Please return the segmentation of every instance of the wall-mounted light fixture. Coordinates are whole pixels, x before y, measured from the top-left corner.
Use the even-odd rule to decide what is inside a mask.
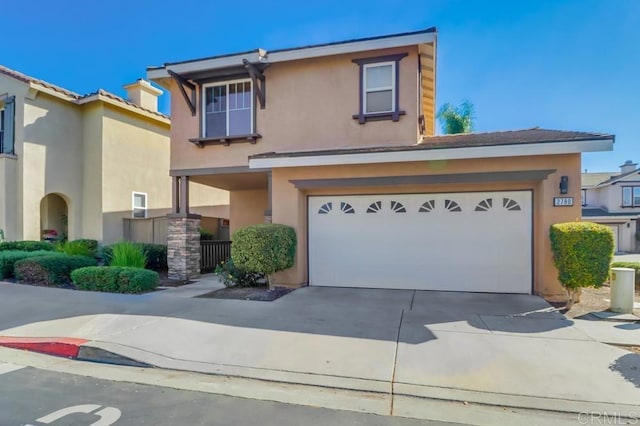
[[[559,186],[560,194],[567,194],[568,192],[568,176],[561,176]]]

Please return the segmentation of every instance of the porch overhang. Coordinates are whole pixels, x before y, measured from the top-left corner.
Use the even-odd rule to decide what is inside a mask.
[[[229,191],[259,189],[267,189],[270,169],[250,169],[244,165],[237,167],[226,167],[212,168],[190,169],[174,169],[170,171],[170,176],[188,176],[190,181]]]

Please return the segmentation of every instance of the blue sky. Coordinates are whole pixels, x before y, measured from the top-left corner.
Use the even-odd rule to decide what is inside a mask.
[[[614,152],[583,155],[583,167],[591,171],[613,171],[628,158],[640,162],[640,107],[640,0],[584,0],[486,1],[464,0],[369,1],[327,0],[319,2],[284,1],[232,2],[189,0],[174,2],[159,0],[112,0],[101,2],[73,0],[22,0],[3,2],[0,12],[5,39],[0,48],[0,64],[84,94],[101,88],[124,96],[122,85],[144,76],[147,66],[263,47],[267,50],[424,29],[435,25],[438,29],[438,61],[437,104],[468,99],[476,105],[476,131],[515,129],[537,126],[548,128],[612,133],[616,135]],[[166,113],[168,103],[165,98],[161,104]]]

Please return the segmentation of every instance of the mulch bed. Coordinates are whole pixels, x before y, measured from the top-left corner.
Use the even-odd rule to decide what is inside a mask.
[[[269,288],[267,287],[228,287],[223,289],[218,290],[196,297],[203,298],[230,299],[256,301],[273,301],[289,293],[295,289],[280,287]]]
[[[583,288],[582,291],[579,303],[575,303],[570,310],[560,310],[567,318],[575,318],[584,317],[584,319],[594,319],[591,313],[594,312],[608,311],[610,304],[610,286],[606,284],[599,288]],[[637,286],[634,300],[636,303],[640,302],[640,287]],[[640,310],[635,308],[634,313],[636,316],[640,316]],[[564,304],[558,304],[553,305],[557,307],[562,308]]]

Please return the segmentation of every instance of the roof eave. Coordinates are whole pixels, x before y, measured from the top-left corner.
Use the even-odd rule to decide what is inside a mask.
[[[506,144],[487,146],[472,146],[431,149],[413,149],[408,146],[406,150],[394,150],[379,152],[349,152],[349,151],[321,154],[310,152],[306,155],[286,156],[276,154],[258,155],[249,158],[249,168],[301,167],[308,166],[348,165],[379,163],[390,163],[424,161],[510,157],[542,155],[553,155],[570,154],[586,152],[611,151],[613,147],[613,136],[609,139],[596,139],[592,140],[557,142],[550,143],[546,142],[519,144]]]
[[[417,45],[427,43],[435,43],[436,37],[436,31],[431,31],[371,39],[356,40],[348,42],[291,49],[269,52],[266,63],[274,63],[336,55],[398,47]],[[147,68],[147,79],[154,81],[169,77],[168,69],[179,74],[194,73],[240,65],[245,59],[253,63],[260,62],[259,52],[257,50],[239,54],[180,63],[166,64],[162,67]]]
[[[98,93],[78,99],[76,104],[82,105],[98,101],[103,102],[121,109],[126,110],[138,115],[163,123],[163,124],[170,125],[170,118],[163,115],[153,113],[137,107],[133,106],[127,104],[99,93]]]

